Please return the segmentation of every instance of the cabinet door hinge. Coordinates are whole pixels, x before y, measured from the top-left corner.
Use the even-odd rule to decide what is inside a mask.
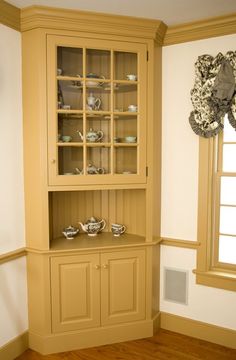
[[[146,167],[146,177],[148,177],[148,167]]]
[[[149,51],[147,51],[147,61],[149,61]]]

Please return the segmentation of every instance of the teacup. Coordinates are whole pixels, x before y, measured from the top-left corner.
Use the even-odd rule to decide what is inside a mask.
[[[137,76],[134,74],[127,74],[126,76],[127,80],[134,81],[138,80],[137,79]]]
[[[126,229],[125,225],[113,223],[112,225],[111,223],[111,230],[114,236],[118,237],[119,236],[124,233]]]
[[[62,109],[66,110],[70,110],[71,109],[71,105],[62,105]]]
[[[125,142],[132,143],[136,142],[137,138],[136,136],[128,136],[126,137],[125,138]]]
[[[72,136],[67,135],[63,135],[61,138],[63,142],[70,142],[72,140]]]
[[[137,105],[134,105],[132,104],[128,106],[128,111],[132,112],[136,112],[137,110]]]

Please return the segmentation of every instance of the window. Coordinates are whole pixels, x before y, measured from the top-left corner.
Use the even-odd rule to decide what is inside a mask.
[[[198,220],[198,238],[200,245],[198,252],[196,273],[197,275],[197,283],[236,291],[236,132],[229,123],[226,116],[223,131],[217,137],[208,139],[200,138],[199,173],[199,197]]]

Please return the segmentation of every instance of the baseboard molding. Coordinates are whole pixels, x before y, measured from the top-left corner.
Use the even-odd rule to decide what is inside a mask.
[[[87,348],[93,346],[97,346],[112,343],[125,341],[148,337],[152,337],[152,330],[154,335],[160,327],[164,329],[189,336],[214,343],[231,348],[236,349],[236,331],[183,317],[168,313],[162,312],[156,314],[152,321],[147,321],[130,324],[125,326],[121,325],[118,329],[110,327],[101,329],[93,329],[77,333],[73,332],[53,335],[43,337],[26,331],[0,348],[0,359],[8,360],[12,360],[19,356],[30,347],[34,350],[46,355],[47,354],[55,352],[67,351],[72,349]]]
[[[192,337],[211,342],[216,344],[225,346],[236,350],[236,330],[233,330],[217,326],[202,322],[179,316],[163,312],[161,312],[161,328]]]
[[[153,318],[153,335],[156,335],[158,332],[161,326],[160,327],[161,319],[161,313],[159,312],[157,312]]]
[[[7,360],[12,360],[19,356],[23,353],[28,349],[28,331],[27,331],[23,333],[10,341],[6,344],[4,346],[0,347],[0,359]]]
[[[153,321],[141,321],[130,323],[107,327],[89,329],[81,331],[74,331],[43,336],[29,332],[29,348],[45,355],[52,353],[70,351],[78,349],[86,348],[121,342],[126,341],[149,337],[153,336]]]

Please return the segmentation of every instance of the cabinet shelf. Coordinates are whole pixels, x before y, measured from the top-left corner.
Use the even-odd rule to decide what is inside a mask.
[[[127,84],[134,85],[140,83],[136,80],[117,79],[112,79],[94,78],[90,78],[75,76],[74,76],[61,75],[56,77],[57,80],[66,81],[75,81],[79,82],[88,81],[95,81],[101,83],[101,84],[106,83],[110,83]]]
[[[57,109],[57,113],[60,114],[69,114],[67,115],[72,114],[79,114],[83,115],[83,111],[82,110],[74,109]]]
[[[96,111],[90,112],[92,111],[86,111],[75,109],[69,109],[71,110],[65,109],[57,109],[57,113],[59,114],[68,115],[71,119],[74,118],[74,119],[83,118],[83,114],[85,113],[86,114],[86,118],[98,118],[102,116],[104,116],[106,119],[111,118],[111,115],[114,115],[114,119],[118,119],[118,117],[126,117],[124,116],[134,117],[140,114],[138,113],[140,112],[122,111],[101,111],[103,110]]]
[[[89,143],[87,141],[86,146],[89,147],[111,147],[111,143],[109,143],[107,142],[108,143],[103,142],[105,143],[101,142]]]
[[[68,147],[72,146],[77,147],[82,147],[83,145],[83,143],[81,142],[59,142],[58,141],[57,146],[64,147]]]
[[[145,237],[133,234],[126,233],[121,235],[120,237],[114,237],[111,232],[103,232],[94,237],[90,237],[84,233],[80,233],[72,240],[68,240],[63,237],[55,238],[51,243],[50,250],[52,251],[83,250],[87,250],[85,249],[94,250],[107,248],[120,247],[141,246],[146,244]]]
[[[137,142],[133,143],[121,142],[117,143],[114,143],[114,146],[117,147],[134,147],[138,146],[138,143]]]

